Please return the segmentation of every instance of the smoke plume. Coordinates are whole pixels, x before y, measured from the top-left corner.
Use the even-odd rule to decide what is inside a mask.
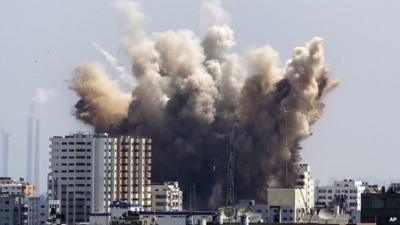
[[[197,208],[212,208],[223,202],[227,163],[227,146],[232,146],[235,153],[235,193],[237,198],[253,198],[261,200],[266,199],[266,187],[273,185],[292,185],[296,177],[296,164],[300,159],[300,142],[311,135],[310,126],[318,120],[324,108],[323,97],[336,87],[338,82],[328,77],[328,68],[324,61],[323,43],[321,38],[314,38],[303,47],[297,47],[286,65],[280,66],[278,54],[269,46],[251,49],[243,56],[227,51],[235,45],[233,30],[228,25],[227,15],[220,7],[218,1],[207,1],[200,15],[214,20],[204,35],[199,37],[189,30],[166,31],[147,35],[143,26],[144,16],[136,2],[121,0],[117,5],[127,25],[127,35],[123,41],[123,45],[132,60],[132,70],[137,82],[130,97],[123,94],[100,66],[95,64],[85,64],[78,66],[71,88],[81,97],[76,106],[75,114],[77,118],[91,125],[99,132],[108,132],[112,134],[127,134],[148,136],[153,139],[153,182],[172,180],[180,181],[187,195],[192,184],[196,185]]]
[[[54,90],[41,88],[37,88],[34,95],[31,100],[33,103],[38,104],[46,104],[50,99],[56,95],[56,93]]]

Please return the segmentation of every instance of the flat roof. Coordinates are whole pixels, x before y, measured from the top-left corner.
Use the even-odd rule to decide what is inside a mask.
[[[136,213],[143,215],[214,215],[217,213],[213,211],[183,211],[169,212],[161,211],[157,212],[151,211],[141,211]]]

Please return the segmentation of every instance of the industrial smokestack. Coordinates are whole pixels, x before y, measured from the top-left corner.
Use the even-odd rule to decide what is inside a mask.
[[[9,142],[10,134],[3,131],[2,130],[2,134],[3,152],[3,175],[4,177],[8,177],[9,175],[8,170],[9,152]]]
[[[27,131],[27,166],[26,179],[28,182],[32,182],[33,180],[33,157],[33,133],[34,119],[32,115],[31,114],[28,118]]]
[[[40,190],[40,121],[38,118],[36,121],[36,126],[35,141],[35,145],[34,164],[34,183],[36,186],[38,193]]]

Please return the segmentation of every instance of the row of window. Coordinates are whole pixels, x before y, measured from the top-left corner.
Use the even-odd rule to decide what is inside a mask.
[[[85,177],[76,177],[75,179],[78,180],[85,180]],[[74,178],[75,177],[69,177],[68,180],[74,180]],[[67,180],[67,178],[66,177],[62,177],[61,180]],[[91,180],[91,177],[86,177],[86,180]]]
[[[80,145],[87,145],[85,144],[90,145],[91,145],[91,142],[62,142],[61,145],[69,145],[67,144],[71,145],[75,145],[73,144]],[[59,144],[57,141],[56,144]]]
[[[357,190],[336,190],[335,193],[342,193],[340,192],[345,193],[357,193]],[[324,189],[320,189],[319,191],[318,189],[318,193],[333,193],[333,190],[329,189],[329,190]]]

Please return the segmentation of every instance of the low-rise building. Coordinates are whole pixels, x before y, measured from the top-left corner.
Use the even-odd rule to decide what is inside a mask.
[[[340,205],[340,208],[344,210],[346,213],[350,214],[350,218],[349,223],[360,223],[361,199],[361,195],[367,187],[367,183],[361,181],[357,181],[350,179],[345,179],[341,181],[334,181],[334,184],[331,186],[320,186],[316,187],[316,204],[320,207],[326,207],[334,205]]]
[[[17,181],[9,177],[0,177],[0,193],[6,193],[12,195],[22,195],[28,197],[35,197],[36,195],[36,190],[35,186],[26,182],[22,179],[21,179]]]
[[[389,188],[386,192],[384,187],[380,191],[374,192],[366,192],[361,195],[361,223],[375,223],[379,225],[394,224],[400,224],[400,192],[393,188]]]
[[[142,224],[146,224],[150,225],[153,221],[161,225],[176,225],[197,224],[201,224],[207,222],[211,222],[215,216],[215,212],[211,211],[183,211],[179,212],[139,212],[138,214],[139,218],[138,219]]]
[[[267,188],[267,208],[263,214],[264,221],[275,223],[297,223],[301,221],[303,216],[311,214],[314,207],[314,195],[315,183],[313,178],[311,174],[311,170],[309,164],[298,164],[297,167],[297,172],[298,176],[296,182],[293,187],[289,187]]]
[[[155,211],[182,211],[183,197],[182,191],[180,189],[178,182],[165,182],[162,184],[153,184],[152,187],[152,210]]]
[[[298,223],[304,215],[307,215],[310,209],[308,208],[307,203],[303,195],[303,190],[298,188],[268,188],[267,192],[268,198],[267,202],[269,214],[269,222],[274,223]]]

